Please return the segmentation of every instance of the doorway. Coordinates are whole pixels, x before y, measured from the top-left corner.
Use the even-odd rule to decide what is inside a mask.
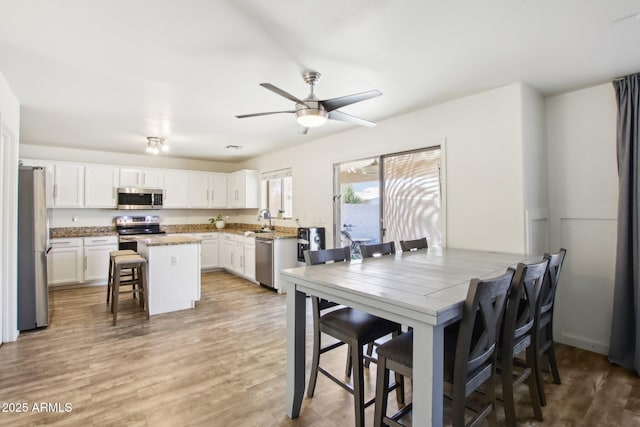
[[[426,237],[430,247],[443,246],[445,241],[442,195],[442,153],[441,146],[427,148],[334,164],[334,240],[336,247],[350,245],[355,256],[359,256],[359,245],[387,241],[396,241]]]

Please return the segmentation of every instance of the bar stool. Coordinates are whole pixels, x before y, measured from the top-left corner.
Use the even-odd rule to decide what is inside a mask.
[[[112,292],[113,293],[112,300],[113,324],[115,327],[117,320],[119,293],[131,293],[134,295],[138,294],[141,306],[144,306],[144,310],[146,311],[147,319],[149,319],[149,312],[147,291],[146,270],[146,259],[137,254],[135,255],[123,255],[114,257],[114,278]],[[130,291],[120,291],[120,280],[123,269],[132,269],[132,277],[137,277],[135,281],[137,286],[132,287]]]
[[[107,303],[109,303],[112,290],[114,275],[114,270],[115,266],[114,262],[114,258],[118,256],[127,255],[135,255],[138,253],[130,249],[124,250],[111,251],[109,254],[110,258],[109,261],[109,265],[107,285],[108,286],[107,293]],[[128,271],[124,276],[131,276],[132,271]],[[131,277],[126,280],[132,280],[135,278]],[[125,283],[121,280],[120,283],[122,285]]]

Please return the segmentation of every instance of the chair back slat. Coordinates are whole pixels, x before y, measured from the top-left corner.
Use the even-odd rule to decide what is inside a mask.
[[[421,249],[427,249],[428,247],[427,239],[425,237],[413,240],[401,240],[400,245],[403,252],[420,250]]]
[[[376,256],[380,256],[394,254],[396,253],[395,246],[395,242],[391,241],[377,244],[361,245],[360,246],[361,253],[363,258],[370,258]]]

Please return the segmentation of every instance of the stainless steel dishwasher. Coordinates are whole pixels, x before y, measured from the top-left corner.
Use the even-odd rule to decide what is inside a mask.
[[[274,288],[274,283],[273,252],[274,242],[272,239],[256,238],[255,243],[256,241],[256,280],[262,285],[270,288]]]

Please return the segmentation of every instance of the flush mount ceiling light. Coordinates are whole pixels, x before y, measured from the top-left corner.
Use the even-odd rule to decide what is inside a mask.
[[[149,153],[157,155],[162,151],[165,152],[169,150],[169,146],[165,143],[165,139],[160,137],[147,137],[148,141],[146,151]]]

